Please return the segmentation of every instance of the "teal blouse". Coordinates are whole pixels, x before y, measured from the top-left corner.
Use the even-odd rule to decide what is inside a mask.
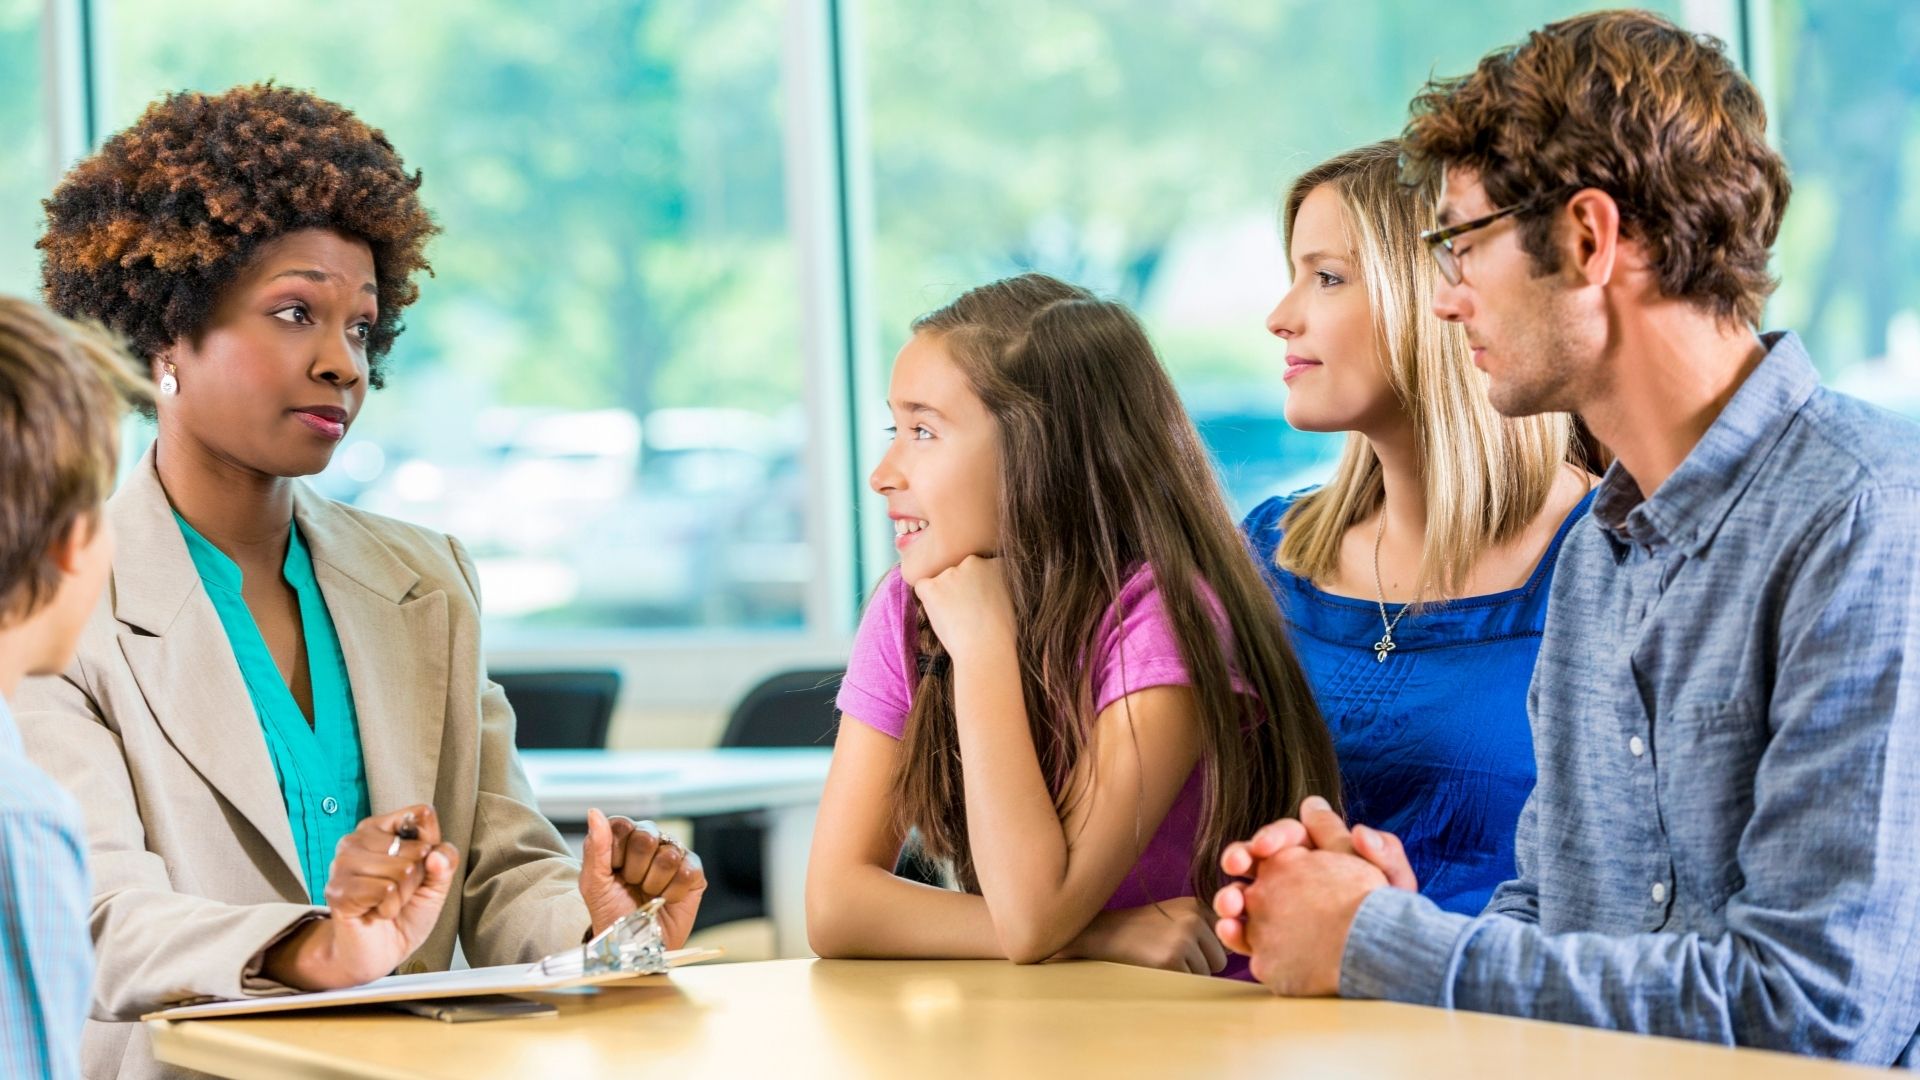
[[[312,902],[321,906],[336,845],[369,813],[369,796],[348,672],[337,633],[314,574],[311,557],[297,524],[292,527],[282,575],[297,595],[310,676],[314,715],[310,725],[283,678],[242,596],[243,576],[239,566],[174,513],[206,591],[223,626],[262,729],[287,811],[305,882]]]

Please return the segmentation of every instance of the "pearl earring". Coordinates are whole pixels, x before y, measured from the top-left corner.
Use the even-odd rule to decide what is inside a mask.
[[[163,363],[163,375],[159,382],[158,389],[161,394],[167,396],[175,396],[178,391],[178,384],[175,374],[175,369],[173,363]]]

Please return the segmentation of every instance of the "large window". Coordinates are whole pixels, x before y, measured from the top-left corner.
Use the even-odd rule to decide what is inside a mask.
[[[371,396],[361,421],[318,484],[329,495],[458,535],[477,557],[489,618],[508,629],[798,626],[808,565],[800,451],[804,441],[796,261],[785,221],[780,94],[780,0],[533,5],[497,0],[395,4],[364,0],[292,5],[243,0],[119,0],[109,6],[107,131],[123,128],[156,96],[173,89],[215,90],[270,77],[342,102],[388,134],[409,165],[424,171],[423,197],[446,231],[428,250],[434,270],[395,350],[388,389]]]
[[[41,58],[40,0],[0,0],[0,145],[6,148],[0,155],[0,293],[38,297],[39,277],[32,245],[38,235],[42,217],[39,201],[49,193],[51,147],[47,129]]]
[[[1771,61],[1772,125],[1792,168],[1794,190],[1774,259],[1781,284],[1769,311],[1768,324],[1797,329],[1825,374],[1838,387],[1920,418],[1920,6],[1903,0],[1772,0],[1771,40],[1759,42],[1761,61]]]
[[[1118,0],[960,0],[932,6],[911,0],[865,0],[858,6],[872,172],[874,352],[870,386],[880,386],[912,318],[973,284],[1030,268],[1050,272],[1114,296],[1140,311],[1216,459],[1236,511],[1320,479],[1339,450],[1339,437],[1296,432],[1283,419],[1282,349],[1265,333],[1264,320],[1288,280],[1279,227],[1279,199],[1293,176],[1340,150],[1399,134],[1410,98],[1431,73],[1464,73],[1487,51],[1546,21],[1596,5],[1518,0],[1475,5],[1471,17],[1425,3],[1313,4],[1203,0],[1170,8]]]
[[[0,291],[34,291],[41,200],[79,142],[123,128],[160,93],[274,79],[343,101],[386,132],[425,178],[423,195],[445,228],[391,373],[320,485],[331,495],[460,535],[479,559],[496,657],[618,661],[631,677],[616,743],[706,742],[742,685],[773,667],[832,661],[851,635],[854,590],[876,580],[892,554],[873,503],[863,479],[880,452],[885,375],[913,317],[988,279],[1032,267],[1085,283],[1140,310],[1218,461],[1236,511],[1324,475],[1338,440],[1291,431],[1264,317],[1285,284],[1277,205],[1291,177],[1336,151],[1398,132],[1410,97],[1429,75],[1463,73],[1486,51],[1586,5],[1568,0],[1496,0],[1465,10],[1406,0],[1343,5],[1217,0],[1154,5],[1122,0],[637,0],[537,5],[508,1],[0,0]],[[1776,260],[1783,283],[1766,322],[1802,330],[1831,383],[1920,416],[1920,7],[1901,0],[1661,0],[1653,6],[1727,38],[1765,92],[1797,185]]]

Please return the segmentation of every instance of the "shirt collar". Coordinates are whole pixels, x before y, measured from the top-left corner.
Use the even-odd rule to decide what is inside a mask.
[[[1705,548],[1793,419],[1818,386],[1818,376],[1799,338],[1791,332],[1774,332],[1761,336],[1768,353],[1742,384],[1684,460],[1651,497],[1644,496],[1638,485],[1616,460],[1600,483],[1592,508],[1592,518],[1615,542],[1653,545],[1670,544],[1691,557]]]
[[[283,578],[299,592],[306,592],[317,588],[311,556],[298,521],[291,524],[288,550],[283,565]]]
[[[242,592],[243,572],[234,561],[190,526],[175,510],[174,515],[194,564],[204,584],[237,593]],[[296,521],[291,525],[288,548],[283,564],[283,576],[297,591],[314,587],[315,580],[311,557]]]

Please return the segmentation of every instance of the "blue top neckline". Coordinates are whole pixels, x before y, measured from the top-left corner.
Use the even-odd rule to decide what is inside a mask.
[[[1549,579],[1559,551],[1574,524],[1590,508],[1598,488],[1590,488],[1569,512],[1558,527],[1552,540],[1540,557],[1525,583],[1512,589],[1437,602],[1429,606],[1428,612],[1454,612],[1478,608],[1493,607],[1528,599]],[[1321,590],[1306,579],[1269,561],[1266,566],[1290,587],[1306,598],[1338,607],[1363,609],[1377,613],[1379,601],[1341,595]],[[1306,491],[1282,498],[1288,507]],[[1280,515],[1276,514],[1273,519],[1277,530]]]

